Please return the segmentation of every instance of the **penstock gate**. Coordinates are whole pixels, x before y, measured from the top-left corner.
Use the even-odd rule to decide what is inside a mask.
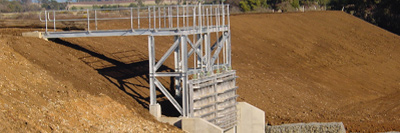
[[[61,38],[84,37],[141,36],[148,36],[149,69],[150,101],[150,113],[157,117],[161,116],[161,108],[156,99],[156,90],[157,88],[165,95],[182,117],[195,118],[202,118],[226,131],[236,126],[237,122],[237,109],[236,78],[237,78],[235,70],[232,70],[230,20],[229,5],[224,4],[212,5],[205,5],[200,4],[194,5],[153,6],[111,9],[95,9],[60,11],[54,10],[41,12],[39,16],[40,21],[45,23],[46,27],[45,32],[42,34],[43,38]],[[157,36],[174,37],[174,42],[158,61],[155,56],[156,40]],[[57,24],[66,22],[77,22],[84,23],[86,27],[84,30],[64,31],[57,30]],[[100,29],[99,26],[102,22],[112,20],[122,20],[130,25],[124,29]],[[175,81],[175,94],[171,94],[163,84],[157,79],[159,77],[173,77]],[[174,72],[158,72],[159,69],[170,55],[174,57]],[[188,62],[190,57],[193,57],[193,64]]]

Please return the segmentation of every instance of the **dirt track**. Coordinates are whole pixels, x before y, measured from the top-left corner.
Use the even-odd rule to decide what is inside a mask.
[[[357,131],[368,132],[400,130],[400,52],[400,37],[342,12],[309,12],[307,13],[270,14],[257,14],[237,15],[231,17],[232,31],[233,69],[238,70],[239,101],[246,101],[264,110],[267,122],[272,125],[297,122],[320,122],[343,121],[348,131]],[[55,40],[58,44],[34,38],[23,38],[19,36],[21,32],[38,29],[1,29],[1,58],[0,85],[2,91],[0,99],[0,109],[7,111],[0,118],[1,123],[5,123],[15,128],[5,128],[11,130],[35,130],[49,130],[81,131],[85,129],[92,131],[114,130],[109,127],[100,127],[112,119],[123,124],[113,124],[115,128],[138,124],[137,132],[146,127],[152,127],[143,131],[157,131],[164,128],[169,132],[177,129],[157,122],[151,118],[144,107],[148,105],[147,82],[147,37],[82,38]],[[163,42],[157,43],[158,58],[162,56],[160,51],[166,51],[173,38],[165,38]],[[163,70],[168,71],[172,63],[167,63]],[[169,78],[162,81],[167,87],[170,82]],[[77,125],[62,123],[66,120]],[[168,106],[168,102],[161,102],[164,107]],[[47,113],[43,107],[49,108]],[[161,96],[158,101],[164,101]],[[127,118],[131,123],[125,123]],[[11,120],[11,116],[18,116]]]

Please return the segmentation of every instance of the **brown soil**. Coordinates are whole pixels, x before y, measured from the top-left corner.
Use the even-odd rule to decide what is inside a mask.
[[[343,122],[348,131],[374,132],[395,130],[400,131],[400,52],[400,37],[343,12],[309,12],[305,13],[239,15],[231,17],[232,31],[233,68],[237,70],[239,77],[238,81],[240,100],[248,102],[260,108],[266,112],[266,120],[273,125],[285,123],[304,122],[311,122],[316,121],[320,122],[339,121]]]
[[[266,121],[273,125],[298,122],[320,122],[343,121],[348,131],[370,132],[400,130],[400,62],[400,37],[347,14],[340,12],[309,12],[303,13],[269,14],[251,14],[231,16],[232,34],[233,69],[238,71],[239,101],[245,101],[258,107],[266,112]],[[1,130],[33,131],[40,130],[49,131],[53,130],[70,131],[111,131],[115,130],[141,132],[165,130],[166,132],[177,131],[176,128],[157,122],[147,112],[148,101],[147,64],[147,37],[70,38],[47,41],[35,38],[26,38],[20,37],[21,32],[42,29],[0,29],[0,49],[0,68],[1,108],[0,120],[5,126]],[[156,51],[159,59],[172,43],[173,37],[156,37]],[[176,115],[168,101],[160,94],[159,101],[167,115]],[[163,71],[170,71],[173,65],[170,58],[163,67]],[[171,83],[170,79],[162,79],[163,84],[168,87]],[[118,25],[104,25],[108,28]]]
[[[0,109],[2,112],[0,114],[0,132],[7,132],[11,131],[22,132],[30,131],[34,132],[38,131],[45,132],[59,131],[74,132],[177,132],[181,132],[178,128],[159,122],[152,117],[146,109],[123,91],[94,69],[86,64],[79,56],[79,51],[72,48],[37,38],[25,38],[19,35],[24,32],[38,29],[1,29],[0,46]]]

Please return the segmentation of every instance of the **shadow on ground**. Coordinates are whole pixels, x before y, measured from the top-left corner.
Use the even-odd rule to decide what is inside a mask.
[[[52,39],[51,41],[64,46],[89,54],[89,55],[109,64],[111,64],[104,67],[94,67],[88,62],[81,60],[91,67],[96,70],[111,83],[117,87],[131,97],[142,106],[147,109],[149,108],[149,74],[148,67],[149,63],[148,60],[134,61],[127,61],[123,62],[106,56],[106,55],[101,53],[97,53],[89,49],[83,47],[77,44],[74,44],[64,40],[60,39]],[[160,92],[157,96],[157,101],[161,106],[163,115],[168,116],[175,117],[180,115],[179,113],[164,95]],[[168,89],[171,94],[175,94],[173,87],[174,86],[174,82],[173,78],[168,79],[170,80],[164,82],[169,83],[169,89]],[[159,68],[160,71],[169,72],[174,70],[164,65]],[[132,62],[130,63],[124,63],[126,62]]]

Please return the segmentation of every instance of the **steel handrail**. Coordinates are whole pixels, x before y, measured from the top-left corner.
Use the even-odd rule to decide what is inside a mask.
[[[191,28],[198,29],[207,28],[205,29],[216,28],[218,32],[224,27],[230,27],[229,18],[229,5],[220,5],[180,5],[136,7],[124,8],[91,9],[81,10],[83,9],[73,10],[46,10],[39,12],[39,20],[46,23],[46,33],[48,33],[48,22],[53,23],[54,31],[56,31],[56,22],[87,22],[87,29],[84,31],[90,32],[90,21],[94,21],[95,28],[97,31],[98,21],[111,20],[131,20],[131,30],[135,32],[135,28],[140,29],[152,29],[156,31],[159,29],[169,29],[173,28],[179,30],[188,30]],[[148,19],[148,24],[144,24],[146,28],[141,28],[141,19]],[[106,13],[111,13],[111,16],[99,16],[99,14],[110,15]],[[112,15],[117,15],[120,17],[112,17]],[[134,22],[135,20],[137,23],[136,28]],[[228,18],[228,22],[224,20]],[[84,16],[82,18],[78,15]],[[43,20],[42,16],[45,16]],[[62,17],[57,17],[57,15]]]

